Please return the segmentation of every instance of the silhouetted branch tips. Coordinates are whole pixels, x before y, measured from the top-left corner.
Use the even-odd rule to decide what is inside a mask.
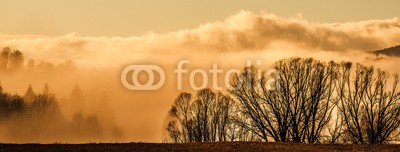
[[[268,83],[270,79],[261,71],[253,67],[245,67],[242,73],[236,75],[231,82],[232,89],[229,90],[230,96],[216,93],[209,89],[199,90],[194,100],[189,93],[181,93],[175,101],[170,111],[170,115],[173,119],[167,124],[167,129],[173,142],[204,142],[227,141],[265,141],[288,142],[317,143],[384,143],[394,139],[400,125],[400,93],[398,89],[398,78],[397,74],[390,77],[386,71],[357,64],[353,69],[353,63],[349,62],[336,63],[332,61],[328,62],[323,62],[310,58],[291,58],[278,61],[273,66],[275,71],[271,76],[275,83]]]

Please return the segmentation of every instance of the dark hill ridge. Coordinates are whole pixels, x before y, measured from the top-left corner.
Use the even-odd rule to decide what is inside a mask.
[[[400,45],[399,45],[392,47],[383,49],[381,50],[373,51],[373,53],[378,55],[381,54],[385,55],[390,56],[400,57]]]

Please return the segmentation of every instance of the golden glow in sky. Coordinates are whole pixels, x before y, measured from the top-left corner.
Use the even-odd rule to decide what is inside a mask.
[[[204,23],[222,20],[228,16],[237,13],[241,10],[248,10],[254,12],[258,12],[263,11],[285,17],[296,17],[300,14],[309,21],[316,22],[350,22],[362,20],[381,19],[386,19],[400,16],[398,6],[400,6],[399,0],[383,0],[379,1],[373,0],[326,0],[322,1],[306,0],[282,0],[278,1],[272,0],[200,0],[95,0],[1,0],[0,5],[0,32],[7,34],[63,35],[73,32],[89,36],[131,36],[150,32],[161,33],[165,33],[182,29],[190,29]]]

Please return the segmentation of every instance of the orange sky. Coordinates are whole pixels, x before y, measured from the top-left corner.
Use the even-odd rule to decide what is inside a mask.
[[[400,5],[399,0],[383,0],[379,1],[373,0],[326,0],[322,1],[308,0],[282,0],[278,1],[272,0],[253,0],[249,1],[241,0],[169,0],[86,0],[37,0],[33,1],[29,0],[2,0],[0,3],[0,33],[13,34],[59,35],[76,32],[86,36],[131,36],[150,32],[163,33],[184,29],[194,28],[203,23],[221,20],[230,15],[238,12],[241,10],[247,10],[255,12],[264,11],[286,17],[296,17],[298,13],[302,14],[307,20],[317,22],[350,22],[362,20],[379,19],[385,19],[399,16],[398,6]]]

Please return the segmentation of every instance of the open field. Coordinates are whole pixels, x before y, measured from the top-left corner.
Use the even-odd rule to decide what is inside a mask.
[[[392,145],[388,144],[378,145],[344,145],[312,144],[286,143],[271,143],[249,142],[224,142],[220,143],[200,143],[178,144],[152,143],[130,143],[110,144],[106,143],[102,144],[0,144],[0,151],[73,151],[381,151],[400,151],[400,145]]]

